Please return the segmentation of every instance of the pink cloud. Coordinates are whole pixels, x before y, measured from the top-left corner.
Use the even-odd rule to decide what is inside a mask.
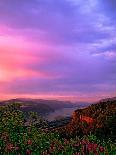
[[[42,43],[38,43],[38,44],[31,42],[27,40],[22,36],[16,35],[11,35],[6,33],[8,30],[8,28],[4,27],[1,28],[0,32],[2,35],[0,37],[0,81],[10,81],[13,79],[21,77],[29,77],[33,76],[44,77],[50,76],[45,73],[41,71],[36,71],[28,69],[24,66],[27,64],[31,64],[34,62],[42,63],[43,62],[45,58],[41,56],[41,50],[46,48]],[[38,55],[34,54],[36,50],[37,52],[38,50]],[[2,31],[3,29],[3,32],[1,32]],[[40,57],[39,55],[40,52]]]
[[[115,62],[105,58],[115,59],[115,53],[110,51],[103,54],[102,57],[93,57],[90,53],[94,52],[94,50],[99,52],[99,48],[109,45],[109,39],[116,37],[113,29],[107,31],[105,27],[109,24],[105,20],[103,14],[96,10],[91,15],[91,8],[93,8],[97,5],[90,2],[91,6],[86,5],[89,3],[78,2],[73,4],[70,2],[60,0],[51,2],[35,2],[31,0],[28,4],[23,1],[16,1],[15,5],[11,5],[11,3],[7,3],[3,0],[0,11],[1,14],[0,19],[0,95],[9,97],[22,96],[26,97],[55,98],[74,100],[94,100],[104,96],[108,93],[112,95],[116,90],[115,83]],[[35,6],[38,12],[33,12],[33,6]],[[102,20],[100,15],[104,18]],[[103,39],[104,44],[101,43]],[[98,26],[101,25],[102,29]],[[110,35],[111,32],[113,36]],[[93,23],[93,19],[95,19]]]

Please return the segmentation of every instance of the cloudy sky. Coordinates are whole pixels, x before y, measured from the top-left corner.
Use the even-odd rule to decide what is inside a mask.
[[[0,0],[0,98],[2,99],[15,97],[54,98],[69,100],[93,101],[107,97],[116,96],[116,19],[116,0],[43,0]]]

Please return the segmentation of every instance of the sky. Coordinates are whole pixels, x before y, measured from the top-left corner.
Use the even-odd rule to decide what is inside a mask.
[[[0,0],[0,99],[19,97],[42,98],[58,99],[76,101],[95,101],[103,98],[116,96],[116,19],[116,0],[42,0]]]

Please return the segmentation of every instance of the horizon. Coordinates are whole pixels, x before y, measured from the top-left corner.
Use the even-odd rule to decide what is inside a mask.
[[[116,16],[116,0],[93,0],[87,0],[86,2],[79,0],[57,0],[59,1],[51,0],[16,0],[0,0],[0,100],[16,98],[38,98],[47,99],[68,100],[73,102],[77,101],[82,102],[95,102],[101,100],[99,99],[114,97],[116,96],[116,24],[115,20]]]
[[[55,98],[57,97],[54,98],[49,96],[48,98],[42,97],[27,97],[29,96],[25,97],[24,96],[22,97],[13,97],[9,98],[8,96],[8,98],[0,99],[0,102],[14,99],[20,99],[18,100],[23,99],[21,100],[25,99],[23,100],[27,99],[25,100],[32,100],[30,99],[34,100],[33,99],[37,100],[35,99],[39,100],[43,100],[47,101],[45,100],[54,101],[59,101],[63,102],[61,101],[75,103],[80,104],[78,103],[82,104],[80,103],[90,104],[94,104],[100,101],[105,99],[109,99],[116,98],[116,96],[111,96],[113,97],[109,96],[102,98],[98,98],[100,99],[96,98],[96,100],[87,100],[89,101],[83,100],[76,100],[78,99],[75,100],[73,96],[72,98],[74,99],[70,100],[72,99],[60,98]]]

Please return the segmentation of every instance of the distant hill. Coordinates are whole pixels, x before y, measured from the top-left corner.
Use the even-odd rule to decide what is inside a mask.
[[[52,112],[55,110],[53,108],[43,102],[44,103],[38,102],[36,102],[30,99],[10,99],[12,100],[8,100],[0,102],[0,104],[1,106],[10,104],[15,103],[19,103],[21,105],[20,110],[22,110],[24,112],[29,112],[30,111],[37,112],[37,113],[42,115],[46,113]]]
[[[21,110],[25,112],[32,111],[39,113],[37,114],[41,114],[43,115],[48,113],[53,112],[56,110],[64,108],[70,108],[78,105],[76,104],[78,103],[73,103],[69,101],[65,101],[51,100],[38,99],[22,98],[15,98],[17,99],[13,99],[2,101],[0,103],[1,107],[3,105],[5,105],[13,103],[20,103],[21,105]],[[80,104],[79,107],[81,106]]]

